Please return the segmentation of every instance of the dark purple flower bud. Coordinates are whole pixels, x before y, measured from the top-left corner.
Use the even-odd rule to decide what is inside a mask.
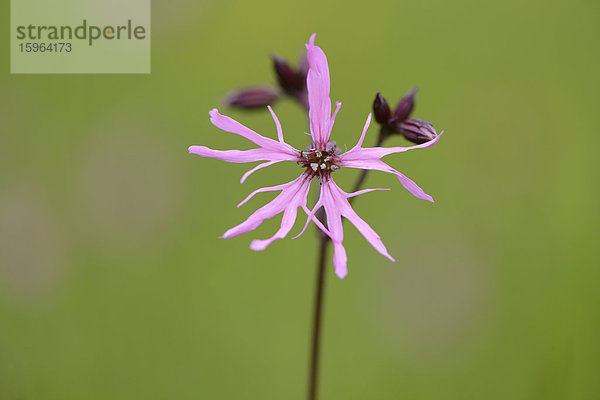
[[[418,119],[408,119],[401,123],[400,124],[400,133],[403,134],[406,139],[414,143],[419,144],[425,143],[433,139],[437,136],[437,133],[433,126],[433,124],[427,121]]]
[[[256,88],[249,88],[231,92],[225,96],[223,103],[228,107],[236,107],[248,109],[255,108],[264,107],[273,103],[279,98],[279,94],[277,90],[269,87],[258,87]]]
[[[397,122],[401,122],[407,119],[412,111],[414,107],[417,90],[417,88],[415,87],[407,93],[403,97],[398,104],[394,113],[394,120]]]
[[[283,90],[289,93],[295,93],[303,90],[305,86],[305,82],[301,76],[293,69],[289,65],[285,60],[277,56],[272,56],[274,65],[275,72],[280,86]]]
[[[374,116],[376,120],[379,124],[386,125],[391,117],[391,111],[389,106],[385,98],[378,92],[374,100],[373,105],[373,110]]]

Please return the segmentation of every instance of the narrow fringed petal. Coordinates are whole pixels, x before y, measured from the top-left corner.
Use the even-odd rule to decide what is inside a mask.
[[[211,121],[215,126],[223,130],[237,134],[262,147],[248,150],[216,150],[203,146],[191,146],[187,149],[190,153],[234,163],[241,163],[261,161],[267,161],[254,167],[245,173],[241,179],[241,184],[252,174],[261,169],[282,161],[298,161],[300,157],[300,152],[284,142],[282,129],[279,121],[269,105],[269,110],[273,117],[276,125],[279,142],[262,136],[234,120],[228,117],[219,114],[217,109],[210,110]]]
[[[275,216],[289,209],[295,209],[306,205],[306,199],[310,185],[310,179],[308,174],[304,173],[294,180],[286,184],[264,189],[264,191],[277,190],[281,190],[281,193],[273,200],[257,210],[242,223],[230,229],[221,238],[230,238],[252,231],[262,224],[262,222]],[[248,198],[241,203],[242,204],[248,200]],[[288,211],[288,217],[292,215]],[[285,229],[278,233],[283,233]],[[289,232],[289,228],[285,233]]]
[[[387,188],[372,188],[368,189],[365,189],[350,193],[346,194],[346,197],[349,198],[355,197],[363,194],[375,191],[388,191],[391,189]]]
[[[334,124],[335,123],[335,119],[341,107],[341,102],[336,102],[336,107],[328,123],[327,132],[328,132],[327,139],[328,140]]]
[[[297,214],[297,207],[288,207],[284,210],[281,223],[280,228],[271,238],[262,240],[253,240],[250,246],[251,250],[260,251],[266,249],[273,241],[285,238],[293,226],[295,222]]]
[[[376,170],[396,175],[401,184],[412,194],[417,198],[429,201],[434,202],[433,198],[427,194],[413,181],[381,160],[376,159],[372,160],[359,160],[343,161],[338,164],[342,167],[346,167],[367,170]]]
[[[276,126],[277,133],[278,135],[278,139],[280,143],[285,144],[282,127],[280,122],[278,118],[273,110],[270,105],[267,107],[272,116],[273,119]]]
[[[390,154],[399,153],[411,150],[431,147],[436,144],[443,133],[443,130],[440,134],[430,141],[418,145],[406,147],[383,147],[361,148],[363,136],[357,145],[351,150],[341,155],[340,159],[344,161],[348,160],[363,160],[380,159]],[[363,135],[364,137],[364,130]]]
[[[240,150],[217,150],[211,149],[205,146],[190,146],[188,149],[189,153],[195,154],[204,157],[213,158],[228,162],[237,163],[244,163],[260,161],[272,161],[276,160],[281,161],[287,160],[296,162],[297,156],[292,157],[284,153],[271,150],[262,149]]]
[[[394,174],[405,188],[416,197],[427,201],[434,202],[433,198],[427,194],[413,181],[381,160],[382,157],[390,154],[399,153],[415,149],[426,148],[435,145],[443,133],[443,131],[431,141],[417,145],[408,147],[383,147],[361,148],[371,119],[371,114],[369,114],[358,143],[349,151],[340,155],[338,163],[339,167],[346,167],[367,170],[377,170],[389,173]]]
[[[330,237],[329,231],[323,226],[315,215],[316,211],[322,207],[322,202],[320,198],[313,208],[313,210],[310,210],[306,207],[303,208],[307,215],[307,219],[300,233],[293,237],[292,240],[296,239],[303,235],[309,225],[311,220],[318,224],[318,227]]]
[[[267,167],[279,162],[284,161],[282,160],[277,160],[273,161],[270,161],[262,163],[256,166],[245,173],[243,175],[240,181],[240,183],[244,183],[245,181],[250,175],[259,170]]]
[[[323,231],[327,236],[332,237],[329,231],[319,220],[315,214],[318,209],[322,207],[322,203],[319,202],[314,206],[312,211],[305,206],[304,205],[303,209],[307,215],[307,219],[304,226],[300,233],[293,237],[292,236],[292,240],[296,239],[303,235],[312,220],[322,232]]]
[[[344,153],[345,154],[351,153],[353,150],[361,148],[365,138],[366,134],[367,131],[370,125],[371,117],[371,113],[369,113],[367,119],[360,137],[359,140],[355,146],[350,152]]]
[[[325,188],[327,182],[322,182],[320,196],[312,210],[304,209],[307,215],[307,220],[302,230],[294,239],[300,237],[306,230],[311,220],[332,240],[334,251],[333,262],[334,260],[334,269],[337,276],[342,280],[347,274],[347,257],[345,249],[342,243],[344,234],[340,211],[331,195],[331,192]],[[327,220],[327,228],[316,218],[316,212],[322,207],[324,207]]]
[[[345,248],[342,243],[343,242],[339,242],[333,241],[334,253],[333,259],[334,265],[334,269],[337,276],[341,279],[345,278],[347,274],[347,256]]]
[[[330,132],[329,127],[329,123],[331,116],[330,82],[329,69],[327,59],[322,49],[314,44],[315,40],[315,33],[310,38],[309,42],[306,46],[308,60],[310,67],[307,78],[307,83],[309,106],[309,116],[311,132],[314,144],[320,147],[326,145],[329,139]]]
[[[332,196],[329,186],[334,181],[330,180],[328,181],[323,181],[321,187],[321,194],[323,206],[327,217],[327,226],[329,231],[329,235],[332,241],[334,250],[333,259],[335,274],[342,280],[347,274],[347,257],[345,249],[343,245],[343,240],[344,236],[341,210],[337,205],[335,200]]]
[[[287,183],[283,184],[269,187],[265,187],[257,189],[252,192],[241,202],[237,205],[237,208],[241,207],[241,206],[247,202],[257,194],[260,193],[272,191],[277,191],[282,190],[289,184]]]
[[[211,123],[220,129],[244,137],[264,149],[283,153],[294,157],[298,152],[292,146],[263,136],[254,131],[231,118],[220,114],[217,109],[214,109],[209,112]]]
[[[348,198],[354,197],[362,194],[377,190],[389,190],[387,189],[366,189],[351,193],[346,193],[337,186],[333,180],[329,179],[322,182],[320,195],[319,199],[312,210],[304,209],[307,214],[307,221],[301,232],[297,237],[303,234],[311,220],[317,224],[318,220],[315,215],[320,208],[324,206],[327,219],[327,229],[319,222],[317,225],[322,231],[326,233],[333,242],[334,252],[333,258],[336,275],[341,278],[345,277],[347,273],[347,258],[346,251],[343,245],[344,234],[343,230],[342,217],[348,219],[377,251],[392,261],[395,261],[388,252],[379,235],[363,220],[359,217],[348,202]]]
[[[392,261],[396,261],[389,255],[386,248],[378,234],[363,220],[355,212],[348,201],[349,195],[338,187],[333,180],[328,180],[323,186],[323,190],[329,191],[329,196],[334,207],[338,210],[341,215],[350,221],[376,250],[381,254],[385,256]]]
[[[400,182],[403,186],[406,189],[417,198],[428,201],[432,203],[435,202],[432,196],[431,196],[426,193],[413,181],[398,171],[393,169],[393,172],[397,177]]]
[[[262,240],[256,240],[252,241],[250,247],[252,250],[259,251],[265,250],[268,246],[276,240],[279,240],[285,238],[295,224],[297,213],[297,209],[300,207],[306,209],[307,197],[310,186],[310,180],[306,179],[305,181],[300,183],[300,186],[297,191],[285,206],[283,212],[282,221],[279,230],[271,238]]]

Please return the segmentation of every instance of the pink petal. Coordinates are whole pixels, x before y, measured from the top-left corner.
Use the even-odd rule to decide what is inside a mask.
[[[307,215],[307,220],[300,233],[293,237],[292,240],[296,239],[303,235],[307,228],[311,220],[317,225],[317,227],[330,237],[331,237],[331,233],[329,231],[319,220],[316,216],[316,211],[322,207],[322,204],[318,202],[314,207],[312,211],[305,206],[304,205],[303,209]]]
[[[204,146],[190,146],[188,150],[191,153],[199,155],[204,157],[208,157],[234,163],[242,163],[259,161],[263,160],[272,161],[282,161],[287,160],[294,161],[298,160],[298,156],[293,156],[277,151],[262,149],[240,150],[228,150],[222,151],[218,150],[214,150]]]
[[[361,135],[359,139],[359,140],[355,146],[349,153],[355,149],[357,149],[361,148],[362,145],[366,135],[366,133],[369,127],[371,119],[371,113],[369,113],[365,124]]]
[[[334,255],[333,259],[335,272],[338,277],[342,280],[347,274],[347,255],[344,247],[342,242],[333,242],[334,250]]]
[[[351,198],[354,197],[367,193],[375,191],[388,191],[391,189],[387,188],[372,188],[370,189],[365,189],[354,192],[347,194],[346,195],[347,198]]]
[[[387,189],[365,189],[349,194],[346,193],[337,186],[332,179],[322,181],[321,187],[321,191],[319,199],[312,210],[308,210],[305,206],[303,208],[308,216],[307,221],[302,230],[296,237],[298,237],[303,234],[312,219],[321,230],[327,234],[333,242],[334,252],[333,260],[336,274],[338,277],[343,278],[347,275],[347,255],[343,243],[344,234],[342,220],[342,216],[348,219],[371,244],[379,252],[393,261],[395,260],[390,256],[377,233],[363,220],[354,212],[347,199],[358,195],[376,190],[389,190]],[[325,228],[316,218],[315,214],[321,207],[325,208],[328,228]]]
[[[332,179],[324,185],[324,190],[330,191],[330,195],[333,200],[334,204],[340,214],[349,220],[379,253],[394,261],[394,260],[388,253],[386,248],[378,234],[363,220],[360,218],[352,208],[347,199],[349,195],[347,194],[338,187]]]
[[[442,131],[437,137],[425,143],[408,147],[384,147],[362,148],[361,147],[363,136],[355,148],[339,156],[341,160],[350,160],[379,159],[390,154],[404,152],[410,150],[430,147],[436,144],[443,133]]]
[[[239,135],[249,140],[263,148],[284,153],[293,156],[297,156],[298,152],[293,147],[288,145],[263,136],[255,132],[229,117],[220,114],[217,109],[214,109],[209,112],[211,122],[217,127],[225,131]]]
[[[327,182],[323,181],[321,187],[321,191],[319,199],[311,211],[306,206],[302,207],[308,216],[307,221],[302,230],[294,239],[302,235],[312,219],[318,227],[329,236],[333,243],[334,249],[334,265],[335,271],[339,278],[344,278],[347,274],[347,257],[345,249],[342,244],[343,238],[343,229],[341,215],[331,196],[331,191],[324,188]],[[315,215],[318,210],[324,206],[325,208],[329,230],[322,224]]]
[[[398,171],[394,170],[393,174],[394,173],[397,177],[402,185],[406,189],[417,198],[429,201],[434,203],[433,197],[427,194],[413,181]]]
[[[310,67],[307,78],[307,82],[309,105],[309,116],[311,132],[315,146],[322,147],[326,146],[329,139],[330,132],[328,129],[331,116],[330,84],[329,71],[327,59],[323,51],[319,47],[314,45],[315,35],[314,33],[306,46],[307,50],[307,55]]]
[[[277,191],[282,190],[290,183],[285,183],[287,184],[276,185],[276,186],[260,188],[256,190],[255,190],[251,193],[241,202],[237,205],[237,208],[241,207],[244,204],[257,194],[259,193],[271,191]]]
[[[280,122],[277,117],[270,105],[267,107],[270,112],[275,123],[278,135],[278,139],[280,143],[285,144],[282,128]]]
[[[321,187],[321,195],[327,218],[327,223],[334,249],[334,254],[333,259],[335,272],[338,277],[343,278],[347,275],[347,257],[345,249],[342,243],[344,235],[341,216],[341,211],[338,207],[331,191],[330,184],[334,181],[330,180],[328,181],[323,181]]]
[[[276,161],[271,161],[259,164],[245,173],[243,175],[240,181],[240,183],[244,183],[245,181],[250,175],[259,170],[265,168],[274,164],[283,161],[281,160],[274,160]]]
[[[286,184],[282,185],[281,193],[273,200],[257,210],[242,223],[230,229],[223,234],[222,238],[230,238],[252,231],[262,224],[262,222],[273,217],[288,208],[301,206],[302,202],[305,202],[307,193],[310,186],[310,175],[304,173],[296,179]]]
[[[304,205],[303,209],[307,215],[307,219],[300,233],[293,237],[292,240],[296,239],[303,235],[307,228],[311,220],[314,221],[317,226],[325,233],[330,237],[330,233],[327,229],[318,219],[315,214],[323,206],[320,198],[311,211]]]
[[[280,228],[275,235],[268,239],[262,240],[255,240],[251,242],[250,249],[257,251],[261,251],[267,248],[273,241],[285,238],[293,226],[295,222],[297,214],[297,207],[289,207],[284,210],[283,214],[282,221]],[[304,201],[306,202],[306,197],[304,197]]]
[[[327,136],[329,139],[329,136],[333,128],[333,127],[335,120],[336,117],[341,107],[341,102],[337,101],[339,102],[336,102],[336,107],[329,121],[328,128],[327,127],[328,136]]]
[[[266,249],[273,241],[285,238],[295,223],[298,207],[306,208],[306,205],[308,192],[310,188],[310,179],[307,179],[290,201],[287,203],[284,211],[280,228],[271,238],[263,240],[253,240],[250,246],[251,250],[260,251]]]
[[[403,186],[416,197],[422,199],[432,202],[434,202],[433,198],[427,194],[414,182],[381,160],[376,159],[374,160],[345,160],[338,163],[342,167],[346,167],[371,170],[378,170],[396,175]]]

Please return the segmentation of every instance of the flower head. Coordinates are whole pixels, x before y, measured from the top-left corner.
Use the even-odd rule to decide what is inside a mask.
[[[302,98],[306,99],[306,78],[308,71],[308,63],[305,55],[300,58],[297,68],[291,67],[286,60],[276,55],[272,56],[274,70],[280,87],[284,92],[290,96],[298,99]]]
[[[228,93],[223,100],[223,103],[228,107],[235,107],[247,109],[255,109],[259,108],[262,109],[267,105],[272,104],[280,98],[280,93],[276,90],[270,87],[265,86],[263,87],[256,87],[233,91]]]
[[[399,125],[400,129],[400,133],[402,133],[406,139],[412,142],[420,144],[425,143],[433,139],[437,136],[437,133],[433,126],[433,124],[427,121],[419,119],[406,119]]]
[[[235,107],[243,109],[256,109],[271,105],[280,99],[286,97],[292,98],[308,109],[307,91],[306,80],[309,67],[305,53],[299,60],[297,67],[293,67],[284,59],[276,55],[272,56],[273,66],[279,88],[275,88],[268,86],[261,86],[249,87],[229,92],[223,100],[224,105],[228,107]]]
[[[413,149],[430,147],[437,142],[441,134],[429,141],[412,147],[366,148],[362,146],[371,118],[369,114],[357,144],[349,151],[342,154],[330,137],[336,116],[342,104],[337,102],[333,115],[330,97],[330,78],[327,60],[323,51],[315,43],[314,33],[306,46],[309,66],[307,81],[310,128],[312,143],[306,150],[300,151],[285,143],[281,125],[272,108],[268,106],[276,127],[278,140],[262,136],[229,117],[221,115],[216,108],[210,111],[211,122],[218,128],[244,137],[259,147],[244,151],[236,150],[219,151],[202,146],[190,146],[189,153],[236,163],[264,161],[243,175],[241,182],[258,170],[282,161],[294,161],[304,168],[299,177],[288,183],[257,189],[241,202],[238,207],[258,193],[270,191],[280,191],[277,197],[253,213],[247,220],[225,232],[222,237],[229,238],[254,230],[264,221],[283,213],[280,229],[271,238],[252,241],[250,247],[254,250],[263,250],[274,241],[286,237],[295,223],[298,209],[302,208],[308,217],[304,228],[298,236],[302,235],[311,220],[331,238],[334,248],[334,265],[336,274],[342,279],[347,273],[347,257],[343,242],[342,217],[348,219],[377,251],[393,261],[377,233],[352,209],[348,199],[375,190],[388,189],[367,189],[348,194],[338,187],[332,178],[332,174],[343,167],[382,171],[395,175],[404,187],[417,197],[433,202],[432,197],[428,195],[411,180],[382,161],[383,156]],[[307,198],[311,181],[316,178],[321,182],[320,198],[311,210],[307,206]],[[315,214],[322,206],[325,210],[327,226],[320,222]]]
[[[432,123],[419,119],[413,119],[409,118],[414,108],[417,90],[417,88],[413,88],[402,97],[393,113],[392,112],[385,98],[378,92],[373,103],[373,111],[377,122],[381,125],[383,134],[402,134],[407,140],[417,144],[425,143],[437,137],[437,133],[434,128]]]

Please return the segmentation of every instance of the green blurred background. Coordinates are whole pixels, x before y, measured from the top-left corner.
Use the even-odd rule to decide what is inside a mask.
[[[187,155],[187,146],[198,143],[220,149],[250,148],[242,138],[216,130],[206,114],[231,89],[254,83],[274,83],[269,56],[273,52],[295,61],[312,31],[328,56],[332,75],[332,98],[344,102],[332,134],[339,144],[354,145],[377,90],[394,103],[415,84],[420,88],[415,116],[430,120],[446,134],[434,148],[392,156],[386,159],[436,198],[435,205],[413,198],[391,175],[371,173],[368,187],[392,187],[392,191],[367,195],[355,202],[356,211],[376,229],[398,262],[392,263],[376,253],[351,225],[346,227],[350,275],[341,282],[329,266],[322,365],[321,399],[600,399],[600,307],[597,234],[599,90],[600,51],[598,46],[600,5],[597,1],[374,1],[356,4],[345,1],[174,1],[153,3],[151,75],[9,75],[9,34],[2,36],[0,171],[0,399],[304,399],[316,254],[315,234],[274,243],[265,253],[248,250],[250,239],[268,237],[278,228],[278,219],[266,223],[255,232],[228,241],[217,237],[238,223],[272,196],[263,193],[239,210],[234,206],[255,188],[289,181],[298,174],[298,166],[275,166],[257,173],[242,186],[237,182],[248,167]],[[294,102],[284,101],[275,107],[290,143],[298,147],[306,146],[306,118]],[[277,135],[267,112],[221,110],[267,136]],[[342,169],[335,178],[348,191],[357,172]],[[5,1],[1,10],[8,34],[9,8]],[[366,142],[373,143],[376,130],[372,127]],[[407,145],[398,137],[388,145]]]

